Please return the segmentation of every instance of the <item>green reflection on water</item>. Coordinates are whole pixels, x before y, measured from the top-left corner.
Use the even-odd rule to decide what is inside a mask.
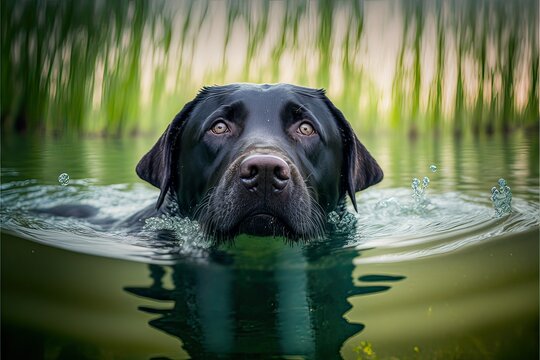
[[[536,358],[538,354],[538,230],[516,236],[502,238],[452,254],[413,262],[353,266],[351,259],[362,254],[353,250],[330,254],[303,252],[287,246],[275,247],[271,259],[266,252],[264,267],[251,268],[242,263],[240,242],[233,262],[195,263],[184,261],[172,266],[150,265],[78,254],[45,246],[2,234],[2,356],[8,358],[36,357],[41,358],[151,358],[158,356],[181,358],[232,354],[232,358],[248,354],[266,357],[292,355],[308,358],[335,358],[356,359],[358,346],[364,349],[369,345],[378,359],[493,358]]]
[[[428,191],[441,192],[457,190],[474,195],[484,192],[489,203],[490,190],[502,176],[507,180],[515,196],[531,201],[538,202],[539,166],[539,138],[534,134],[517,132],[509,136],[491,136],[454,138],[450,136],[441,137],[425,136],[412,141],[398,134],[373,136],[363,136],[359,132],[359,137],[380,164],[385,173],[385,179],[377,188],[409,188],[412,178],[428,176],[431,180]],[[67,138],[4,136],[2,140],[2,181],[35,179],[44,184],[58,184],[58,176],[64,172],[68,173],[71,180],[93,178],[97,184],[144,183],[135,174],[135,165],[153,144],[155,139],[147,137],[116,139],[92,138]],[[6,177],[6,169],[16,170],[18,174]],[[429,168],[430,164],[436,164],[438,171],[433,174]]]
[[[62,354],[71,358],[90,357],[148,358],[159,356],[182,358],[204,352],[221,352],[280,354],[304,354],[308,358],[337,358],[356,359],[358,345],[370,346],[377,358],[538,358],[538,228],[529,232],[499,237],[445,254],[410,261],[353,265],[353,259],[384,254],[390,249],[339,250],[322,247],[307,250],[286,246],[282,242],[244,237],[219,260],[194,264],[186,261],[170,266],[156,266],[79,254],[40,245],[3,233],[1,241],[2,291],[2,352],[57,358]],[[431,192],[457,191],[472,195],[485,194],[485,202],[489,206],[490,189],[501,176],[507,179],[516,198],[538,203],[538,137],[516,132],[510,136],[420,137],[413,141],[397,136],[360,137],[386,172],[385,180],[370,192],[382,188],[408,187],[413,176],[429,175]],[[100,184],[139,183],[133,169],[140,157],[154,142],[151,138],[86,139],[8,136],[2,140],[2,182],[36,178],[39,184],[56,184],[59,173],[67,172],[73,180],[93,178]],[[430,164],[437,164],[437,174],[430,171]]]

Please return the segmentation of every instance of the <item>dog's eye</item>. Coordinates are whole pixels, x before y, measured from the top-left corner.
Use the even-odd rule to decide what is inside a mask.
[[[226,123],[222,121],[218,121],[213,124],[211,129],[212,133],[219,135],[229,132],[230,132],[230,130]]]
[[[298,132],[303,135],[306,136],[310,136],[316,133],[315,130],[311,124],[307,122],[302,122],[304,123],[301,123],[297,131]]]

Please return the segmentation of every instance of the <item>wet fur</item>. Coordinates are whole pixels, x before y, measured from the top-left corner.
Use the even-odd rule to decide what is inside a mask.
[[[198,221],[206,235],[220,241],[230,240],[241,232],[241,222],[249,214],[261,208],[239,190],[239,186],[234,180],[239,162],[254,148],[264,152],[274,152],[283,158],[290,166],[294,184],[289,201],[281,206],[274,204],[265,204],[265,209],[273,215],[278,224],[273,235],[282,236],[292,240],[303,240],[322,237],[327,229],[326,216],[330,211],[339,209],[347,193],[356,209],[355,193],[381,181],[384,174],[379,166],[359,140],[343,115],[326,96],[323,90],[306,88],[285,84],[271,85],[234,84],[222,86],[206,87],[178,113],[154,147],[141,159],[136,169],[139,176],[161,190],[156,206],[156,212],[163,211],[163,204],[172,201],[178,202],[178,215],[189,217]],[[339,191],[327,202],[331,208],[320,203],[320,198],[328,194],[321,194],[315,175],[305,170],[314,164],[305,164],[306,155],[296,156],[292,140],[277,133],[268,143],[261,143],[260,139],[239,138],[220,149],[219,156],[228,151],[219,165],[210,164],[218,174],[216,179],[193,176],[183,173],[191,165],[185,161],[203,161],[200,154],[184,154],[192,149],[183,147],[183,142],[194,141],[185,135],[186,126],[193,131],[194,127],[201,126],[213,108],[236,101],[244,102],[251,111],[254,106],[265,107],[251,113],[282,105],[277,99],[288,97],[296,103],[300,102],[297,112],[308,111],[316,112],[324,126],[338,127],[338,139],[331,138],[332,146],[322,147],[322,151],[333,151],[341,157],[342,164],[338,177],[331,173],[323,178],[334,176],[331,181],[337,182],[326,186],[339,186]],[[323,162],[312,171],[328,171],[329,165]],[[207,188],[196,196],[184,186],[194,189]],[[261,121],[252,116],[248,121]],[[307,146],[298,151],[311,151]],[[271,120],[277,122],[281,121],[277,116]],[[197,147],[199,143],[193,142],[192,147]],[[204,168],[196,168],[204,174]],[[256,126],[266,126],[262,122]],[[265,99],[264,91],[269,94]]]

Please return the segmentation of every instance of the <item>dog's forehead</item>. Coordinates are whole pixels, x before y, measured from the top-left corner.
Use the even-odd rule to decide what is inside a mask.
[[[323,100],[325,96],[323,90],[309,88],[288,84],[253,84],[241,83],[222,86],[216,86],[205,88],[201,93],[201,103],[199,108],[205,112],[212,108],[234,104],[240,104],[249,112],[265,111],[269,116],[272,112],[279,113],[284,106],[291,104],[295,104],[315,112],[328,114],[328,110]]]

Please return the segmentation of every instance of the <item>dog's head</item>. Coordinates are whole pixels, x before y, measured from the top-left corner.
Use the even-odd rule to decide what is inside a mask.
[[[321,236],[325,230],[326,217],[348,193],[356,209],[355,193],[381,181],[384,174],[377,163],[358,139],[344,116],[325,95],[324,91],[284,84],[272,85],[234,84],[205,88],[178,114],[152,149],[141,159],[136,169],[139,176],[162,190],[156,206],[161,206],[168,193],[177,200],[180,214],[198,220],[206,234],[221,239],[229,239],[240,233],[282,236],[292,239],[306,239]]]

